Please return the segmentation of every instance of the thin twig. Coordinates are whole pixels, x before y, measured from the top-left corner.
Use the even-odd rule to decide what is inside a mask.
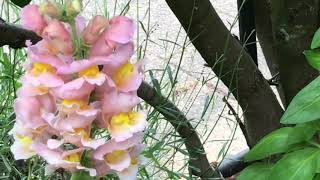
[[[225,102],[231,112],[231,116],[232,114],[235,118],[237,122],[238,123],[241,130],[246,140],[246,142],[250,142],[248,140],[248,136],[246,128],[244,124],[241,120],[241,119],[236,112],[232,106],[228,101],[225,96],[224,98],[223,96],[223,102]]]

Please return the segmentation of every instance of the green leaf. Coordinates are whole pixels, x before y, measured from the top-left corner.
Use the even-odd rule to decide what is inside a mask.
[[[30,0],[11,0],[11,2],[18,6],[22,8],[23,7],[27,5],[32,1]]]
[[[314,178],[312,179],[315,180],[320,180],[320,174],[316,174]]]
[[[295,96],[282,117],[280,121],[284,124],[297,124],[312,121],[318,120],[320,117],[320,110],[319,112],[320,106],[320,77],[319,77],[314,80],[308,85],[304,88]]]
[[[288,144],[293,144],[302,142],[310,140],[314,135],[317,131],[318,128],[316,122],[308,122],[310,123],[305,123],[296,125],[290,133],[289,132],[288,139]]]
[[[80,171],[72,173],[72,175],[70,179],[71,180],[94,180],[94,178],[90,176],[88,172],[83,171]]]
[[[320,28],[319,28],[314,35],[313,40],[312,38],[311,49],[315,49],[320,47]]]
[[[244,169],[241,173],[237,178],[237,180],[268,180],[268,178],[270,174],[273,164],[259,163],[255,163]]]
[[[318,70],[320,70],[320,51],[318,50],[305,50],[303,53],[305,56],[310,65],[314,68]]]
[[[293,128],[289,127],[285,127],[279,129],[272,132],[266,136],[255,145],[244,157],[245,161],[250,161],[262,159],[271,155],[279,153],[286,152],[290,147],[287,142],[288,136],[292,131]]]
[[[275,179],[284,180],[312,180],[316,171],[317,166],[318,162],[318,158],[320,158],[320,150],[315,148],[308,148],[301,150],[290,153],[286,155],[275,164],[271,171],[271,173],[269,179],[272,180],[277,180]]]

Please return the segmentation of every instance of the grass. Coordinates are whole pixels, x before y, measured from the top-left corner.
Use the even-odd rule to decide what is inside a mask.
[[[223,96],[229,97],[229,93],[223,86],[210,69],[202,66],[201,58],[194,48],[181,27],[163,32],[158,22],[154,20],[156,8],[151,0],[139,0],[133,1],[116,0],[112,1],[85,1],[86,12],[84,17],[89,17],[95,14],[103,14],[109,17],[119,14],[125,14],[137,20],[137,35],[135,39],[136,53],[134,60],[138,60],[142,58],[149,58],[146,62],[146,81],[150,82],[155,88],[178,106],[187,116],[201,138],[211,161],[221,161],[226,154],[236,135],[237,122],[227,112],[226,107],[221,100]],[[44,172],[45,162],[36,156],[26,161],[15,161],[10,151],[10,146],[14,140],[8,134],[12,127],[15,119],[12,106],[14,100],[16,96],[15,92],[20,86],[19,79],[23,73],[22,66],[26,59],[26,50],[15,50],[4,47],[0,47],[0,153],[0,179],[69,179],[70,174],[66,172],[57,172],[50,176],[45,176]],[[139,107],[148,111],[148,117],[149,125],[146,131],[145,141],[147,148],[145,155],[149,160],[146,166],[139,170],[139,179],[193,179],[188,170],[188,154],[184,145],[184,139],[180,138],[174,129],[158,111],[147,104],[142,102]],[[2,1],[0,13],[1,17],[9,22],[19,23],[19,9],[7,0]],[[112,174],[102,179],[117,179]],[[215,153],[211,152],[212,147],[216,148]]]

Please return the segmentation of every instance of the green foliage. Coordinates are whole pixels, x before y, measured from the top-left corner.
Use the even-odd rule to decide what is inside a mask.
[[[310,123],[305,123],[296,125],[290,133],[289,133],[287,141],[288,144],[292,144],[299,143],[305,141],[309,141],[316,133],[319,128],[318,127],[318,122],[308,122]]]
[[[310,65],[314,68],[318,70],[320,70],[320,51],[318,50],[307,50],[303,52],[305,53],[304,54]]]
[[[278,179],[289,180],[312,180],[316,172],[317,167],[319,166],[320,150],[319,148],[308,148],[301,150],[297,151],[287,154],[275,164],[271,171],[269,179],[272,180]]]
[[[320,27],[316,32],[313,38],[311,45],[311,49],[315,49],[320,47]]]
[[[297,124],[312,121],[318,120],[320,117],[320,95],[319,91],[320,87],[320,77],[319,77],[314,80],[308,85],[304,88],[295,96],[282,117],[280,121],[284,124]]]
[[[264,163],[256,163],[252,165],[243,170],[241,174],[237,178],[237,180],[268,180],[268,178],[272,169],[272,164]]]
[[[30,0],[11,0],[11,2],[20,7],[23,7],[27,5],[32,1]]]
[[[286,152],[290,147],[287,142],[288,136],[292,131],[292,128],[286,127],[277,130],[271,133],[262,139],[257,145],[253,147],[253,149],[246,154],[245,159],[247,161],[251,161],[265,158],[273,154],[279,153]]]
[[[272,132],[266,136],[246,154],[245,159],[247,161],[252,161],[262,159],[274,154],[283,153],[289,151],[293,149],[298,149],[301,147],[301,143],[310,141],[309,140],[313,137],[316,132],[318,128],[317,123],[313,122],[308,123],[299,124],[294,127],[287,127],[281,128]]]

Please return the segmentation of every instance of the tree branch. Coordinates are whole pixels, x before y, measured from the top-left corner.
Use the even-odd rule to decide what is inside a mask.
[[[23,29],[23,28],[10,24],[7,23],[2,20],[0,22],[0,32],[1,36],[0,41],[0,47],[5,45],[9,45],[10,47],[15,49],[24,47],[26,46],[25,44],[26,40],[31,40],[32,43],[35,43],[41,40],[41,37],[37,36],[37,34],[31,31]]]
[[[239,42],[233,38],[229,31],[225,26],[212,6],[209,0],[165,0],[182,25],[187,33],[193,44],[207,63],[230,90],[238,101],[244,112],[245,118],[245,123],[249,138],[249,144],[252,146],[265,135],[279,127],[279,120],[283,112],[280,105],[268,84],[249,55],[243,49]],[[218,60],[222,55],[222,60]]]
[[[138,91],[138,96],[141,97],[144,101],[152,106],[162,114],[172,125],[183,139],[187,150],[189,154],[189,170],[195,175],[205,179],[208,178],[220,178],[220,175],[213,169],[209,163],[201,141],[196,132],[196,131],[181,111],[171,102],[161,95],[157,93],[157,91],[149,85],[147,83],[143,82],[140,87]]]

